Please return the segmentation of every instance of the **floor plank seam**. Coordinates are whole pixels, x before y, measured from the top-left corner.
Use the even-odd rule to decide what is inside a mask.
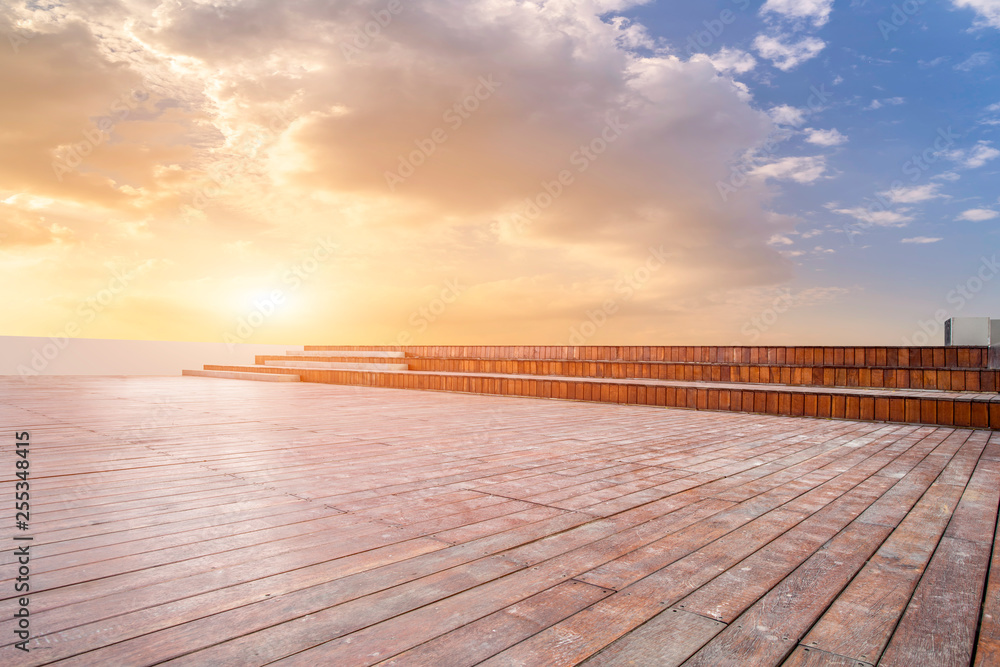
[[[931,490],[945,472],[947,465],[945,465],[934,479],[926,487],[920,497],[916,499],[907,512],[899,521],[892,525],[884,523],[868,522],[861,521],[860,523],[869,523],[869,525],[877,525],[891,529],[880,544],[875,547],[871,554],[849,579],[841,590],[842,593],[850,588],[853,583],[882,547],[893,535],[913,509],[917,507],[924,498]],[[956,505],[952,512],[952,514],[935,543],[934,549],[932,550],[922,571],[916,581],[906,601],[901,607],[902,611],[896,619],[892,630],[888,635],[890,638],[894,636],[913,598],[917,591],[920,581],[926,573],[927,569],[947,531],[947,527],[950,523],[961,499],[961,494],[959,494],[959,501],[956,501]],[[814,621],[798,639],[797,642],[807,637],[814,627],[821,621],[824,616],[836,602],[840,594],[837,594],[816,617]],[[878,665],[891,642],[887,641],[871,664],[849,656],[841,656],[854,661],[861,665]],[[962,441],[955,450],[949,461],[954,461],[958,454],[967,444],[972,434],[970,432]],[[942,441],[924,457],[921,461],[932,455],[945,441]],[[965,485],[950,485],[953,486],[962,486],[963,490],[967,487],[973,473],[971,471]],[[880,498],[896,486],[895,484],[885,491]],[[902,482],[902,479],[896,482],[898,483]],[[822,651],[824,653],[830,652]]]
[[[970,665],[976,665],[980,640],[989,591],[990,575],[993,568],[988,566],[982,594],[977,621],[976,630],[974,635],[972,653],[970,659]],[[998,509],[997,522],[994,522],[994,530],[993,537],[990,542],[990,555],[987,563],[992,565],[996,556],[996,544],[998,527],[1000,527],[1000,503],[998,503]],[[994,436],[992,436],[986,446],[988,447]],[[985,460],[981,454],[979,461]]]
[[[803,651],[807,653],[812,653],[821,654],[825,656],[832,656],[844,660],[850,661],[852,667],[876,667],[877,663],[869,663],[852,657],[826,651],[813,647],[809,647],[799,643],[797,646],[802,648]],[[794,653],[794,648],[792,652]]]
[[[542,503],[538,503],[533,501],[489,492],[478,489],[469,489],[491,497],[502,498],[509,501],[524,502],[539,507],[544,507],[550,509],[558,510],[562,512],[574,512],[582,514],[586,514],[587,513],[576,510],[572,510]]]

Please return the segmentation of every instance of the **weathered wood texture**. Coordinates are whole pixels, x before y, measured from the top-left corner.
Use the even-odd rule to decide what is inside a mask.
[[[31,431],[31,653],[12,649],[14,618],[0,618],[0,642],[4,665],[649,665],[995,665],[1000,654],[1000,570],[992,558],[1000,499],[1000,435],[991,431],[667,409],[649,407],[297,383],[259,383],[203,378],[49,378],[0,378],[0,416],[8,433],[1,495],[13,495],[13,431]],[[11,606],[15,573],[12,549],[5,549],[0,564],[0,599]],[[0,507],[9,544],[15,511]]]

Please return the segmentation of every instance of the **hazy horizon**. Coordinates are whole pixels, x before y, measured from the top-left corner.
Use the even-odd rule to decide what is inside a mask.
[[[17,375],[25,378],[53,375],[132,375],[179,376],[184,369],[199,369],[206,364],[250,365],[254,363],[254,354],[284,354],[287,350],[300,349],[302,345],[227,345],[223,343],[102,339],[58,339],[51,337],[22,337],[0,336],[0,375]]]

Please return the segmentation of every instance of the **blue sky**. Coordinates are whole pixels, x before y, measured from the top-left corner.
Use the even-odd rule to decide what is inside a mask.
[[[659,2],[636,8],[629,15],[670,48],[713,56],[728,48],[754,58],[754,67],[732,75],[749,88],[759,108],[792,107],[783,128],[790,136],[779,144],[774,156],[819,156],[825,163],[824,174],[806,183],[781,183],[773,200],[774,210],[801,218],[794,232],[779,240],[800,264],[791,289],[835,283],[855,294],[829,307],[851,322],[853,307],[924,321],[943,308],[950,315],[1000,315],[1000,285],[989,283],[960,309],[946,297],[980,270],[984,254],[988,258],[1000,248],[1000,19],[1000,2],[911,2],[880,2],[876,0],[759,2],[731,0],[710,2]],[[762,34],[792,45],[811,39],[823,44],[789,62],[760,51]],[[822,131],[818,144],[809,142],[812,129]]]

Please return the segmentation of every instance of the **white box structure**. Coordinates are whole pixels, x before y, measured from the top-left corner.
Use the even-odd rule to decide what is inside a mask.
[[[945,322],[945,346],[987,346],[1000,343],[1000,320],[992,320],[988,317],[954,317]],[[990,336],[997,333],[996,337]]]

